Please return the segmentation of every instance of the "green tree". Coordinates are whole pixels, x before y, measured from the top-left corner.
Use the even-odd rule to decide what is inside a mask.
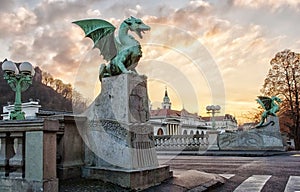
[[[300,149],[300,116],[299,105],[300,73],[299,69],[300,59],[300,54],[293,52],[289,50],[285,50],[281,52],[278,52],[275,56],[270,62],[271,67],[268,73],[261,91],[264,94],[270,96],[279,96],[283,101],[281,106],[281,110],[279,114],[280,118],[284,120],[283,126],[287,126],[290,131],[290,135],[295,141],[295,145],[296,149]]]

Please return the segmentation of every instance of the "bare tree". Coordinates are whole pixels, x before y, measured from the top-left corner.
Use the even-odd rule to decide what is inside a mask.
[[[290,135],[295,139],[295,145],[296,149],[300,149],[300,114],[299,103],[300,73],[299,69],[300,59],[300,54],[293,52],[289,50],[284,50],[284,51],[277,53],[270,63],[271,67],[268,74],[266,78],[261,92],[266,95],[271,96],[275,95],[281,97],[283,101],[280,114],[281,118],[284,117],[286,123],[283,125],[288,127],[290,131]]]
[[[61,93],[62,93],[63,88],[64,86],[64,82],[63,84],[62,80],[58,79],[54,79],[53,84],[52,82],[51,86],[56,92]]]
[[[89,103],[90,103],[88,99],[84,98],[82,94],[77,91],[78,90],[73,89],[72,94],[72,101],[73,113],[78,114],[84,112],[87,108]]]
[[[249,122],[253,123],[257,123],[257,124],[259,123],[261,119],[261,115],[263,111],[263,110],[261,106],[258,106],[258,108],[254,109],[243,114],[242,113],[242,118],[248,121]]]
[[[62,92],[61,93],[63,96],[64,97],[67,99],[72,99],[72,85],[70,84],[63,84]]]
[[[51,86],[51,84],[52,84],[54,80],[52,75],[50,73],[46,72],[42,72],[42,83],[46,85],[47,86]]]

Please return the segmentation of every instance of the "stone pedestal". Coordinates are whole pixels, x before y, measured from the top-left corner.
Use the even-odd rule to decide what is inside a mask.
[[[159,182],[169,178],[169,168],[160,169],[158,164],[153,137],[153,128],[149,122],[149,110],[147,90],[147,81],[145,76],[140,76],[136,74],[124,74],[102,79],[102,85],[101,94],[96,98],[94,102],[86,113],[87,119],[86,142],[89,154],[86,155],[86,162],[89,168],[84,173],[84,177],[95,178],[100,178],[96,172],[102,172],[111,173],[116,176],[109,177],[109,181],[123,186],[138,189],[142,189],[150,186],[143,184],[141,177],[148,177],[148,173],[160,171],[164,176],[159,179]],[[133,174],[142,170],[148,170],[142,174]],[[120,182],[119,176],[128,182]],[[132,185],[130,181],[141,181]],[[153,184],[157,184],[157,179]]]
[[[207,150],[219,150],[218,144],[217,143],[217,139],[218,135],[220,132],[221,131],[214,130],[211,130],[207,131],[208,136],[209,134],[208,140],[208,144],[209,142]]]
[[[223,133],[218,136],[218,144],[221,150],[259,150],[284,151],[284,147],[279,125],[278,117],[274,117],[270,116],[267,120],[264,127],[259,128],[255,128],[245,131],[229,133]]]

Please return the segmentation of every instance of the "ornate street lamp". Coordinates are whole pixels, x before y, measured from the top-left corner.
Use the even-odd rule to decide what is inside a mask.
[[[24,120],[25,118],[25,114],[22,110],[21,96],[21,92],[27,90],[32,83],[32,77],[34,76],[35,72],[33,66],[28,62],[24,62],[20,64],[18,69],[16,64],[11,61],[6,60],[2,65],[2,69],[4,72],[4,78],[15,93],[15,96],[14,111],[11,111],[10,115],[10,119],[13,120]]]
[[[211,113],[212,115],[212,128],[215,129],[215,113],[219,113],[221,108],[219,105],[211,105],[206,107],[207,113]]]

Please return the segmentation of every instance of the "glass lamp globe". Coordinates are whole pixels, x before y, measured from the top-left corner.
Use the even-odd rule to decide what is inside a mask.
[[[208,111],[212,110],[212,106],[207,106],[206,109]]]
[[[19,72],[17,68],[17,67],[14,62],[10,61],[5,61],[2,65],[2,70],[5,72],[13,73],[18,74]]]
[[[18,68],[14,62],[10,61],[4,61],[6,62],[2,63],[2,69],[4,72],[12,74],[11,73],[17,74],[15,75],[19,74],[19,72]]]
[[[28,74],[32,74],[33,69],[32,65],[28,62],[25,62],[21,63],[19,67],[20,71],[20,72]]]

